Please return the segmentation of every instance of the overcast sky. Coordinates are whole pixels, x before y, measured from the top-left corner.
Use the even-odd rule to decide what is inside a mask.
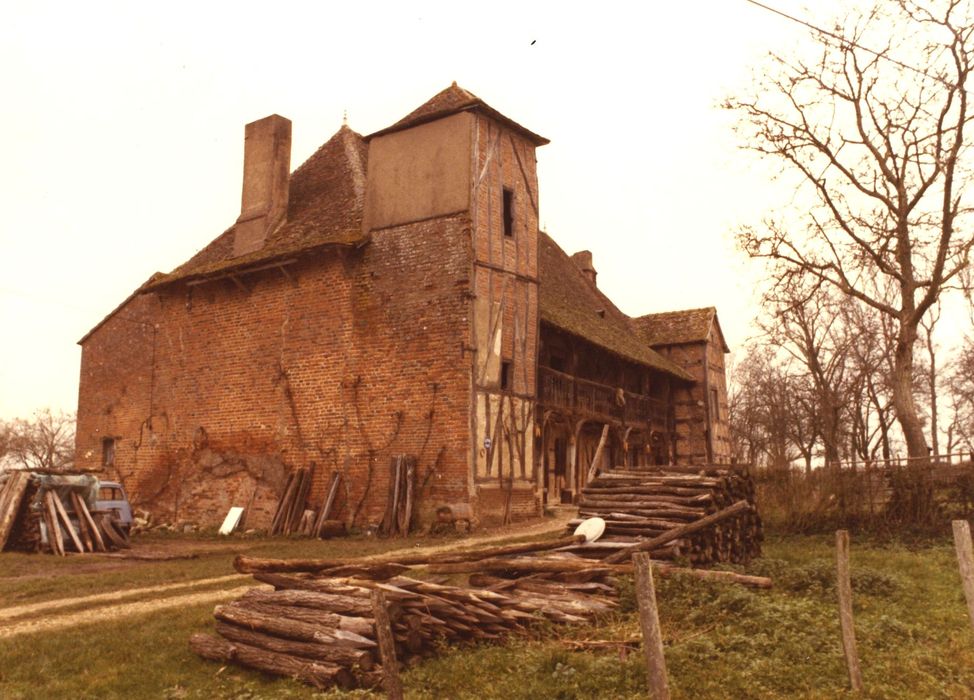
[[[722,98],[744,88],[765,54],[807,40],[808,31],[741,0],[703,0],[693,3],[428,3],[179,3],[5,1],[0,8],[0,240],[4,270],[0,282],[0,419],[27,415],[41,407],[75,410],[81,348],[75,343],[154,271],[170,271],[224,230],[239,214],[244,124],[275,112],[293,120],[292,167],[296,167],[339,128],[347,110],[350,127],[364,134],[389,126],[454,80],[503,113],[552,141],[538,152],[542,226],[570,253],[585,247],[593,252],[600,286],[627,314],[715,305],[732,348],[746,340],[754,313],[755,270],[734,250],[733,232],[783,202],[764,169],[738,148],[731,116],[718,109]],[[821,0],[811,12],[792,0],[769,0],[776,7],[827,23],[838,3]]]

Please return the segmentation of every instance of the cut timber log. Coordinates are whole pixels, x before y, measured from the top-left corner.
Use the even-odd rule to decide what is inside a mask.
[[[232,643],[215,636],[204,634],[196,634],[191,637],[189,645],[194,652],[207,659],[223,662],[233,662],[272,674],[295,678],[322,690],[336,684],[344,688],[352,687],[355,677],[346,669],[339,665],[315,661],[310,661],[240,643]]]
[[[410,566],[434,563],[443,563],[473,561],[481,559],[555,549],[584,541],[584,537],[569,536],[557,539],[508,545],[464,551],[459,551],[428,555],[409,555],[354,559],[277,559],[250,557],[239,555],[234,559],[234,568],[240,573],[320,573],[336,567],[353,566],[374,566],[386,564],[395,564]],[[346,575],[330,573],[331,576]]]
[[[44,492],[43,501],[45,516],[45,521],[48,531],[48,540],[53,552],[61,556],[65,556],[64,542],[58,520],[58,517],[54,503],[54,495],[50,490]]]
[[[330,519],[333,506],[336,499],[340,482],[342,477],[341,472],[336,471],[331,474],[331,481],[326,498],[319,513],[319,516],[315,524],[314,537],[324,537],[337,536],[334,531],[327,533],[325,532],[326,524]],[[344,534],[344,522],[342,529],[341,534]]]
[[[274,618],[283,618],[320,626],[326,628],[347,631],[369,638],[373,637],[373,619],[354,616],[347,616],[336,613],[304,607],[261,602],[251,599],[242,598],[229,604],[228,608],[247,610]]]
[[[639,551],[649,551],[662,546],[673,540],[678,539],[707,528],[731,517],[750,511],[751,507],[747,501],[742,500],[729,507],[681,527],[675,528],[663,534],[649,540],[638,543],[627,549],[611,555],[602,561],[609,564],[617,563],[627,560],[633,554]]]
[[[29,474],[24,471],[12,471],[0,493],[0,551],[4,550],[21,508],[30,478]]]
[[[71,540],[74,545],[77,552],[84,553],[85,549],[77,533],[74,528],[59,496],[54,492],[47,492],[51,495],[55,510]]]
[[[354,649],[315,642],[302,642],[281,638],[250,630],[223,622],[217,621],[215,626],[217,633],[229,641],[267,650],[272,652],[321,661],[348,667],[358,666],[366,672],[374,668],[374,658],[371,651],[359,649]]]
[[[316,642],[361,649],[374,648],[375,642],[356,633],[290,619],[282,619],[243,608],[231,606],[217,606],[213,611],[216,619],[241,627],[288,639],[307,642]]]
[[[285,488],[278,502],[278,506],[271,524],[270,534],[274,535],[278,534],[282,531],[283,523],[293,497],[293,493],[296,486],[296,472],[291,472],[288,476]]]
[[[77,518],[79,534],[87,551],[91,552],[95,552],[95,543],[92,529],[84,515],[85,507],[82,499],[77,493],[72,491],[70,495],[71,504]]]
[[[428,565],[428,569],[431,573],[446,574],[488,572],[515,572],[523,574],[536,573],[554,573],[573,572],[595,568],[604,569],[621,573],[627,573],[632,571],[631,565],[605,566],[605,560],[598,562],[577,558],[550,559],[534,558],[494,558],[468,562],[433,564]]]
[[[247,592],[244,597],[266,602],[315,608],[347,615],[368,616],[371,609],[369,601],[361,595],[352,595],[336,593],[316,582],[275,574],[256,574],[255,578],[259,581],[272,585],[283,590],[267,591],[256,589]]]

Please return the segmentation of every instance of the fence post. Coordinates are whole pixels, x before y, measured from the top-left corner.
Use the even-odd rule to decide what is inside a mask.
[[[974,550],[972,550],[972,540],[969,522],[965,520],[954,520],[952,524],[955,547],[959,563],[959,567],[970,620],[974,628]]]
[[[632,558],[635,566],[635,590],[639,609],[644,651],[647,665],[647,680],[650,697],[654,700],[669,700],[668,682],[660,628],[650,555],[644,552],[634,553]]]
[[[847,530],[837,530],[836,535],[837,565],[837,586],[842,643],[851,686],[854,691],[861,691],[863,687],[856,644],[852,605],[852,595],[849,565],[849,536]]]
[[[403,700],[403,693],[395,650],[395,644],[385,596],[381,590],[373,588],[371,596],[372,605],[385,689],[390,700]]]

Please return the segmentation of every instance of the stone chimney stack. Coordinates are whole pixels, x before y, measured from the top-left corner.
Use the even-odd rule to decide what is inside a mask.
[[[596,282],[597,272],[593,265],[592,252],[585,250],[574,253],[571,257],[573,261],[591,283],[596,287]]]
[[[272,115],[246,125],[245,130],[245,149],[241,212],[235,226],[234,237],[234,255],[238,256],[259,250],[263,245],[268,234],[284,221],[287,212],[291,145],[291,121],[278,115]]]

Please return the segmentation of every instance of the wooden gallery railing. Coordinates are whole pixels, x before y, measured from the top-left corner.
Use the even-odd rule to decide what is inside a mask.
[[[569,409],[577,413],[609,418],[627,423],[644,422],[668,431],[670,423],[666,403],[659,399],[618,389],[563,373],[546,367],[539,367],[539,402],[548,407]]]

